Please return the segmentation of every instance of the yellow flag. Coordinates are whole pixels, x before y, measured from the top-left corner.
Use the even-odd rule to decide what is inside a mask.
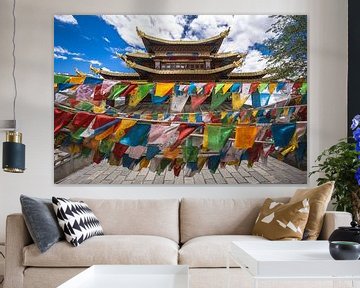
[[[94,113],[99,114],[103,114],[106,110],[106,103],[107,102],[103,101],[100,106],[95,106],[94,104],[93,111]]]
[[[109,128],[103,132],[95,136],[95,140],[98,140],[99,141],[104,139],[113,133],[114,129],[114,126],[113,126]]]
[[[203,150],[207,150],[208,148],[208,131],[207,126],[206,124],[204,128],[203,139],[202,148]]]
[[[222,89],[223,94],[224,94],[232,87],[233,83],[225,83],[225,84]]]
[[[256,109],[255,108],[252,112],[252,116],[255,117],[257,116],[258,110]]]
[[[84,80],[85,80],[86,76],[73,76],[75,77],[70,77],[69,83],[74,84],[83,84]]]
[[[234,147],[240,149],[247,149],[252,147],[255,141],[257,134],[258,130],[256,126],[248,125],[240,125],[242,126],[237,126],[235,132],[235,140]]]
[[[177,158],[180,153],[180,148],[176,148],[173,150],[172,150],[168,147],[163,150],[163,157],[166,158],[171,159],[173,160]]]
[[[194,113],[189,113],[188,121],[192,123],[196,123],[196,114]]]
[[[144,158],[140,161],[139,166],[139,171],[144,168],[147,168],[149,166],[150,162],[151,161],[145,158]]]
[[[137,122],[136,120],[128,119],[122,119],[114,134],[114,142],[118,142],[125,134],[125,130],[130,128],[136,124]]]
[[[269,86],[268,90],[269,88],[269,93],[272,94],[273,94],[273,93],[275,90],[277,86],[277,83],[271,83],[270,82]]]
[[[173,88],[175,84],[176,83],[156,83],[155,96],[162,97],[163,97],[169,94],[169,93]]]
[[[289,145],[282,150],[281,150],[280,154],[282,155],[278,158],[280,158],[280,160],[288,154],[295,151],[298,147],[298,137],[296,132],[295,132],[292,138],[289,143]]]
[[[239,110],[244,104],[246,102],[250,95],[237,93],[232,93],[232,104],[233,110]]]

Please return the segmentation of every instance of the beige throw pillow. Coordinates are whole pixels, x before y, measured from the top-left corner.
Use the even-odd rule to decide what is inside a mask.
[[[287,204],[276,202],[268,198],[265,201],[260,211],[252,233],[254,235],[261,236],[270,240],[301,240],[309,215],[309,203],[307,199],[295,203]]]
[[[310,211],[308,221],[306,227],[305,226],[304,240],[316,240],[318,237],[321,231],[323,223],[323,219],[328,205],[331,199],[332,194],[334,187],[334,180],[323,184],[317,187],[308,189],[298,189],[294,195],[291,199],[289,203],[294,203],[308,198],[310,206]]]

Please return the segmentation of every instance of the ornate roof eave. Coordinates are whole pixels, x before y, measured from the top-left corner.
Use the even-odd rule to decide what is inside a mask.
[[[228,74],[229,79],[235,78],[240,77],[238,78],[245,77],[263,77],[269,73],[267,70],[260,70],[262,71],[246,72],[233,72]]]
[[[180,70],[161,70],[155,69],[141,65],[127,59],[126,56],[122,55],[122,58],[130,68],[131,68],[138,71],[138,70],[147,72],[147,73],[163,75],[175,74],[179,75],[194,74],[201,75],[214,74],[223,72],[235,69],[241,65],[241,61],[234,61],[234,62],[227,65],[213,69],[204,69],[186,70],[188,69]]]
[[[93,71],[96,74],[103,76],[121,77],[127,77],[134,78],[139,77],[139,74],[135,72],[131,73],[120,72],[116,72],[104,70],[103,69],[94,67],[91,64],[90,68],[92,72]]]
[[[143,42],[146,38],[149,42],[154,42],[160,44],[181,45],[193,45],[208,44],[218,40],[222,40],[226,37],[227,37],[230,31],[230,27],[217,35],[214,36],[209,38],[198,40],[170,40],[164,39],[149,35],[140,30],[137,26],[136,29],[138,36],[142,38]]]
[[[239,58],[245,58],[247,54],[248,53],[231,52],[226,52],[224,53],[219,53],[211,55],[209,56],[212,58],[217,59],[228,58],[237,56]]]

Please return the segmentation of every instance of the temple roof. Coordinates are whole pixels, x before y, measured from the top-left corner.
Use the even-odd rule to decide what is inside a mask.
[[[129,67],[135,69],[140,75],[139,71],[143,71],[154,74],[160,74],[164,75],[173,74],[212,74],[230,70],[231,71],[241,65],[242,61],[235,61],[230,64],[220,67],[212,69],[198,69],[190,70],[186,69],[172,70],[165,70],[155,69],[145,66],[136,63],[128,59],[127,58],[126,56],[122,55],[122,58]]]
[[[227,37],[230,31],[230,27],[217,35],[209,38],[197,40],[172,40],[164,39],[149,35],[140,30],[136,27],[137,33],[142,40],[147,51],[151,53],[154,52],[154,46],[160,46],[171,45],[178,46],[176,45],[187,46],[206,45],[210,48],[212,53],[217,53],[222,43],[224,38]]]

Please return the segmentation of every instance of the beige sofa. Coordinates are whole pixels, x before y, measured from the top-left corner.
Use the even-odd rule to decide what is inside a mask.
[[[250,235],[253,225],[264,199],[245,200],[241,199],[202,199],[186,198],[179,201],[178,199],[142,200],[111,200],[83,199],[90,207],[101,222],[105,235],[92,238],[75,248],[65,241],[56,244],[42,255],[32,241],[21,214],[12,214],[7,217],[6,241],[5,288],[48,288],[55,287],[92,265],[97,264],[168,264],[175,265],[179,264],[190,265],[190,282],[191,288],[224,288],[227,280],[226,265],[226,259],[227,251],[231,241],[237,240],[268,241],[263,238]],[[326,239],[337,226],[348,225],[351,219],[350,214],[343,212],[326,212],[321,239]],[[234,263],[230,263],[232,267],[231,272],[231,283],[238,286],[243,279],[243,273]],[[276,199],[284,202],[288,199]]]

